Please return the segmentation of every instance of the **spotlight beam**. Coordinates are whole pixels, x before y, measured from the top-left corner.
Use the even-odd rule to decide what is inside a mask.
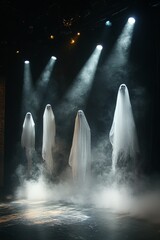
[[[71,88],[70,89],[66,94],[64,98],[64,101],[60,109],[62,110],[62,114],[64,113],[68,114],[73,111],[78,110],[78,108],[83,106],[86,101],[87,97],[92,86],[93,81],[97,67],[101,52],[102,48],[102,46],[98,46],[100,47],[96,47],[94,51],[86,63],[77,76]]]
[[[24,74],[23,83],[22,96],[21,111],[22,119],[23,119],[25,114],[27,113],[25,112],[31,111],[32,106],[32,102],[30,97],[28,96],[32,96],[33,91],[32,80],[30,65],[30,63],[27,59],[24,63]]]
[[[48,85],[51,75],[53,68],[55,64],[57,58],[54,56],[52,56],[47,64],[45,68],[41,74],[38,81],[37,82],[35,89],[34,95],[33,98],[34,98],[33,101],[33,107],[35,112],[37,111],[41,104],[43,97]]]
[[[101,52],[99,48],[96,47],[96,48],[91,56],[85,65],[76,78],[74,84],[70,90],[67,95],[67,98],[71,101],[76,101],[77,103],[77,104],[81,105],[86,99],[85,97],[91,88],[94,77],[97,67],[100,55]],[[77,101],[76,100],[77,98]]]
[[[123,82],[126,82],[128,78],[128,70],[127,66],[129,54],[130,47],[133,33],[134,25],[135,24],[130,24],[130,22],[128,20],[122,31],[122,32],[117,40],[115,45],[112,51],[110,56],[107,61],[106,72],[107,77],[107,81],[112,81],[113,86],[116,86],[114,85],[115,83],[119,84]]]
[[[35,116],[37,115],[35,114],[40,106],[45,92],[47,88],[48,84],[53,68],[54,65],[57,58],[54,56],[52,56],[47,64],[45,68],[41,74],[39,79],[37,82],[35,89],[33,89],[32,82],[32,80],[30,68],[30,63],[27,59],[24,63],[24,80],[23,89],[22,100],[23,98],[22,107],[22,118],[24,118],[24,116],[26,113],[27,112],[33,112],[31,113]]]

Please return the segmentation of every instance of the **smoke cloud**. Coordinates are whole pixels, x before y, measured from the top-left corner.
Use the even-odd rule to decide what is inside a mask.
[[[19,187],[15,190],[15,198],[19,200],[20,199],[24,199],[29,202],[44,201],[49,201],[53,203],[60,203],[71,204],[91,206],[98,209],[103,208],[118,214],[124,214],[135,218],[142,219],[146,220],[151,222],[160,224],[160,206],[159,202],[160,198],[160,189],[159,191],[160,182],[156,180],[157,181],[151,181],[145,178],[139,178],[132,174],[132,175],[125,174],[125,178],[121,176],[124,174],[119,172],[116,176],[111,173],[101,175],[98,182],[94,179],[91,180],[90,187],[85,187],[81,189],[74,185],[72,181],[70,168],[68,168],[64,171],[60,177],[61,180],[57,182],[53,182],[48,179],[44,173],[42,166],[41,165],[40,173],[36,179],[25,179],[24,169],[20,166],[17,173],[20,179],[20,183]]]

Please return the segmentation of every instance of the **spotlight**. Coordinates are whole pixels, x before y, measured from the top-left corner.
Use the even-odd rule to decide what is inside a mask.
[[[26,64],[29,64],[29,61],[27,60],[26,59],[24,63]]]
[[[102,50],[103,49],[102,45],[97,45],[97,47],[95,47],[99,50]]]
[[[134,24],[135,23],[135,19],[133,17],[129,17],[131,18],[128,18],[128,23],[130,24]]]
[[[77,32],[77,35],[80,36],[80,32]]]
[[[73,39],[71,39],[70,43],[73,44],[75,43],[75,40]]]
[[[105,24],[105,25],[109,27],[113,25],[112,24],[108,19]]]
[[[52,35],[50,35],[50,39],[54,39],[54,36]]]
[[[55,60],[58,59],[54,56],[52,56],[51,59]]]

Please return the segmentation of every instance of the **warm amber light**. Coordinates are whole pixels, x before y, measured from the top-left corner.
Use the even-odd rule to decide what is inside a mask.
[[[73,39],[71,39],[71,44],[74,44],[75,42],[75,40]]]
[[[77,34],[79,37],[80,33],[80,32],[78,32]]]
[[[50,39],[54,39],[54,36],[52,35],[50,35]]]

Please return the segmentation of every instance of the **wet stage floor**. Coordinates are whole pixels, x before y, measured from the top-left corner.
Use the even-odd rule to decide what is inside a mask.
[[[69,203],[61,203],[45,202],[41,201],[37,202],[28,202],[24,200],[19,201],[5,202],[0,202],[0,240],[56,240],[119,240],[124,239],[133,240],[160,240],[160,225],[151,223],[147,221],[134,218],[126,214],[118,214],[108,209],[96,208],[89,206],[78,205]]]

